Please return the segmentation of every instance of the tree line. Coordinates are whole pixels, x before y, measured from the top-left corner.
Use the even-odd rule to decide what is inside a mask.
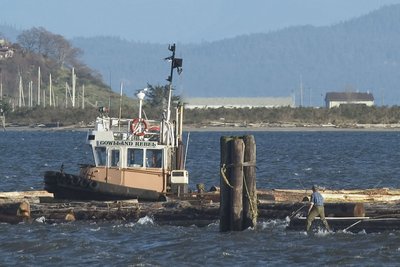
[[[352,126],[356,124],[395,124],[400,123],[400,106],[382,107],[375,106],[371,107],[363,105],[343,105],[339,107],[330,109],[326,108],[298,107],[294,108],[290,107],[262,108],[229,108],[207,109],[191,109],[185,111],[185,123],[190,124],[198,124],[207,125],[213,122],[226,123],[258,124],[262,123],[267,124],[279,124],[292,123],[302,125],[311,124],[318,125],[331,124],[339,126]]]
[[[81,49],[73,47],[62,35],[52,33],[48,31],[42,27],[34,27],[28,30],[24,30],[17,38],[19,44],[23,49],[26,52],[34,53],[39,54],[46,58],[49,58],[55,61],[60,66],[58,67],[63,67],[66,63],[71,66],[81,65],[78,58],[82,53]]]
[[[186,109],[184,115],[184,125],[211,126],[217,123],[222,126],[224,124],[228,126],[233,123],[244,126],[248,126],[252,124],[279,125],[290,123],[298,126],[311,125],[325,125],[332,124],[341,127],[354,127],[358,124],[400,124],[400,106],[382,107],[372,107],[353,105],[344,105],[336,108],[316,108],[304,107],[248,108]],[[37,107],[31,110],[23,109],[6,113],[7,117],[7,122],[23,125],[28,125],[38,123],[51,123],[60,122],[65,125],[80,124],[85,125],[93,121],[98,114],[97,108],[91,108],[86,110],[76,109],[60,109]],[[150,119],[161,119],[162,108],[152,109],[152,105],[148,102],[143,106],[147,116]],[[135,118],[138,114],[138,105],[123,107],[122,117],[130,117]],[[118,108],[114,107],[110,112],[110,116],[118,117]],[[0,108],[4,108],[4,106],[0,100]]]

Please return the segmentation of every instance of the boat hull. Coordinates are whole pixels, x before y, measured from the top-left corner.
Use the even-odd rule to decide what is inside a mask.
[[[144,189],[123,186],[92,180],[81,176],[54,171],[47,171],[44,175],[45,190],[54,194],[54,199],[85,200],[98,200],[100,201],[115,200],[138,199],[140,201],[159,201],[165,199],[164,195],[156,191]]]

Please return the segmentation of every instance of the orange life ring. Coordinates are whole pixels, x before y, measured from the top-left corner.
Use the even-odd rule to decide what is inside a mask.
[[[148,128],[148,131],[151,132],[159,132],[160,131],[160,127],[158,126],[152,126]]]
[[[148,126],[146,121],[142,118],[134,118],[132,122],[130,127],[131,133],[137,136],[142,136],[147,132]],[[139,130],[139,124],[142,124],[143,126],[140,133],[138,130]]]

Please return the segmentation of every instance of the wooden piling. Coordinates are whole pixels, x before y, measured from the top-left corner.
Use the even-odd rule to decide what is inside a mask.
[[[230,175],[232,188],[231,192],[231,208],[232,206],[231,215],[231,230],[235,231],[239,231],[243,230],[243,173],[244,151],[244,143],[242,139],[237,138],[232,141],[231,152],[231,177]]]
[[[220,160],[220,207],[219,211],[220,225],[220,231],[223,232],[230,230],[231,221],[230,216],[231,210],[230,206],[231,200],[231,186],[229,182],[228,177],[230,177],[230,168],[226,168],[230,163],[229,153],[230,149],[230,142],[228,142],[232,140],[232,137],[222,136],[220,139],[220,153],[221,151]]]
[[[245,145],[244,160],[245,164],[244,169],[244,173],[243,212],[243,228],[256,227],[258,213],[257,208],[257,201],[256,178],[256,148],[255,139],[253,135],[248,135],[243,137],[244,145]]]
[[[256,225],[257,217],[257,199],[255,167],[256,153],[254,136],[244,136],[242,137],[221,137],[221,162],[220,197],[220,231],[240,231]]]
[[[2,109],[0,109],[0,120],[2,125],[3,131],[6,131],[5,122],[5,117]]]

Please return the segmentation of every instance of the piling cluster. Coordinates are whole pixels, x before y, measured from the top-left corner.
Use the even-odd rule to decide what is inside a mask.
[[[256,225],[257,219],[257,203],[256,180],[256,147],[255,140],[253,135],[249,135],[239,137],[225,136],[221,137],[220,142],[221,153],[220,203],[220,232],[231,231],[240,231]]]

